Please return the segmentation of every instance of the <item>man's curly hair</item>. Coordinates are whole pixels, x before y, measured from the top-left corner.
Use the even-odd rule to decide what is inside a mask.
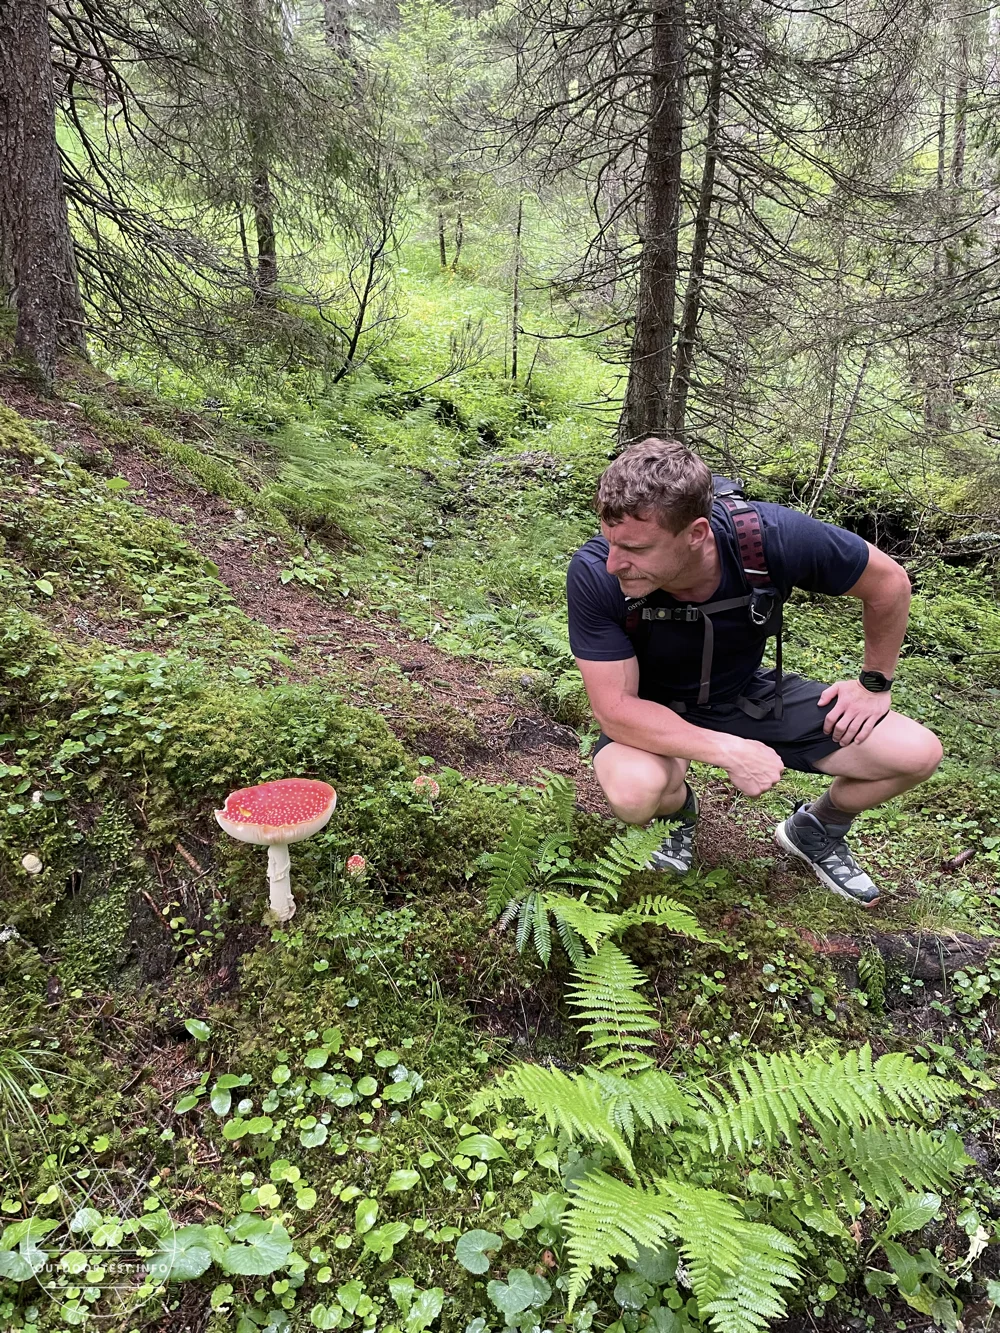
[[[600,478],[595,501],[595,508],[601,520],[612,526],[627,516],[657,519],[658,524],[676,535],[699,517],[710,518],[713,500],[713,481],[711,471],[699,457],[677,441],[650,437],[628,447],[609,465]]]

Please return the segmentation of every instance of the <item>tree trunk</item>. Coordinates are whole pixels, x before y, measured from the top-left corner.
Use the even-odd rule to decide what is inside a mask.
[[[462,215],[459,211],[456,216],[455,235],[455,248],[451,266],[452,273],[457,271],[464,238],[464,227]]]
[[[522,251],[521,243],[523,216],[523,199],[519,199],[515,235],[512,304],[511,380],[516,381],[518,374],[518,344],[520,309],[520,274]]]
[[[17,315],[15,346],[47,384],[54,377],[60,347],[86,355],[84,310],[81,303],[55,129],[55,99],[45,0],[0,0],[0,273],[11,286]]]
[[[720,110],[723,76],[723,46],[721,36],[717,29],[712,44],[712,61],[708,89],[705,152],[682,319],[676,349],[670,395],[668,429],[672,437],[683,441],[686,411],[698,324],[701,312],[701,298],[713,200],[718,148]]]
[[[243,0],[244,32],[248,59],[247,78],[247,131],[251,170],[251,196],[257,251],[257,269],[254,299],[256,304],[275,306],[277,299],[278,270],[274,199],[271,186],[269,145],[265,115],[255,83],[254,56],[261,47],[259,0]]]
[[[650,109],[643,191],[644,217],[639,283],[628,381],[619,431],[623,442],[633,441],[651,433],[662,433],[668,429],[668,409],[677,281],[677,237],[681,174],[685,41],[683,0],[652,0]]]
[[[443,212],[439,211],[437,217],[439,256],[439,262],[442,270],[447,269],[447,256],[446,241],[445,220]]]
[[[345,59],[349,61],[353,60],[352,39],[348,18],[347,4],[342,0],[323,0],[323,15],[324,41],[329,48],[336,51]]]

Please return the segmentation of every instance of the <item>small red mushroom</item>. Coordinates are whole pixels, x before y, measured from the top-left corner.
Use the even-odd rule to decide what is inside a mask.
[[[322,781],[297,778],[272,781],[230,793],[222,810],[214,811],[217,822],[229,834],[242,842],[268,846],[268,870],[271,908],[280,922],[288,921],[295,914],[296,906],[291,892],[288,844],[306,839],[324,827],[330,819],[336,804],[336,793],[332,786]]]
[[[367,870],[367,864],[365,858],[357,853],[348,858],[345,864],[346,873],[352,877],[359,877],[365,874]]]
[[[428,775],[420,775],[413,780],[412,787],[419,795],[427,795],[432,801],[438,798],[440,794],[440,787],[437,781]]]

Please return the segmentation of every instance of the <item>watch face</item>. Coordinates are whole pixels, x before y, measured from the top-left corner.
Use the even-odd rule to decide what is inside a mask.
[[[865,688],[875,692],[879,692],[884,691],[890,688],[891,682],[881,672],[865,670],[861,673],[860,680]]]

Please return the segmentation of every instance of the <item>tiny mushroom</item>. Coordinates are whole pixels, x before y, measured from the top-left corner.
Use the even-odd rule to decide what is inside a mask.
[[[420,775],[413,780],[412,787],[419,794],[428,796],[432,801],[439,797],[440,793],[440,788],[438,782],[433,778],[427,775]]]
[[[268,867],[271,908],[280,922],[289,921],[297,909],[291,892],[288,844],[306,839],[324,827],[332,815],[336,802],[336,792],[329,784],[316,780],[293,778],[273,781],[230,793],[222,810],[214,811],[220,826],[235,839],[248,843],[268,846]]]
[[[21,863],[24,870],[31,875],[37,875],[43,870],[43,864],[40,858],[36,855],[32,853],[28,853],[22,859]]]
[[[365,874],[367,869],[367,864],[364,857],[358,854],[354,854],[348,858],[345,864],[345,868],[348,875],[352,877],[358,877]]]

